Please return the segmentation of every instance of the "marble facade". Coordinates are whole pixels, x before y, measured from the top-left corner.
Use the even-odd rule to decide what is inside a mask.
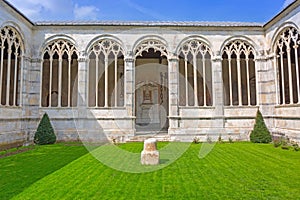
[[[14,57],[2,59],[3,80],[0,79],[2,94],[0,109],[0,146],[31,143],[39,121],[44,113],[48,113],[57,135],[58,140],[66,141],[79,140],[94,141],[101,134],[118,138],[123,141],[129,140],[140,132],[163,131],[169,135],[170,140],[190,141],[196,136],[205,140],[209,134],[215,140],[221,134],[224,139],[249,140],[249,134],[253,127],[257,109],[261,110],[270,131],[274,134],[285,135],[296,141],[300,141],[300,72],[297,50],[300,20],[300,2],[296,1],[265,24],[252,23],[214,22],[104,22],[32,22],[6,1],[0,1],[0,29],[11,28],[18,39],[16,45],[20,44],[19,60],[14,68]],[[285,42],[284,37],[291,38],[291,45]],[[7,81],[16,72],[14,82]],[[13,70],[7,75],[9,68],[19,70]],[[13,63],[10,68],[7,63]]]

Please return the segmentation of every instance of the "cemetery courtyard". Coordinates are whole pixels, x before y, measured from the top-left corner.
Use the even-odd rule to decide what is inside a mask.
[[[203,158],[199,158],[199,151],[202,144],[191,144],[187,150],[176,161],[161,169],[152,172],[138,173],[131,173],[115,170],[103,164],[90,153],[85,146],[80,143],[61,143],[50,145],[24,147],[0,152],[0,199],[300,199],[300,152],[292,149],[285,150],[279,147],[275,148],[273,144],[257,144],[245,142],[227,143],[217,143],[209,154]],[[117,144],[118,148],[131,152],[140,153],[143,148],[143,143]],[[158,142],[158,149],[162,150],[169,143]]]

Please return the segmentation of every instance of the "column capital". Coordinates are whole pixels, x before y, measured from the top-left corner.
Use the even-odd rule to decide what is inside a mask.
[[[135,60],[135,56],[133,52],[134,51],[127,51],[124,56],[124,61],[127,62],[134,62]]]
[[[174,53],[170,53],[168,57],[168,61],[171,62],[178,62],[179,60],[179,59],[178,55]]]
[[[266,55],[266,59],[268,60],[273,59],[277,57],[277,54],[273,52],[274,53],[269,53],[271,54]]]
[[[136,59],[132,56],[125,56],[124,59],[125,62],[134,62],[135,60]]]
[[[87,56],[85,51],[81,51],[77,53],[79,54],[78,57],[78,62],[87,62],[88,60]]]
[[[40,58],[35,58],[25,57],[24,55],[24,60],[27,61],[31,62],[32,63],[40,63],[44,60]]]
[[[254,61],[259,62],[264,62],[268,60],[268,57],[264,56],[257,56],[254,60]]]
[[[85,57],[79,57],[78,60],[78,62],[88,62],[86,61],[90,60]]]
[[[222,60],[222,55],[221,51],[215,51],[212,57],[212,61],[215,62],[221,62]]]
[[[25,62],[31,62],[31,58],[29,56],[25,55],[23,55],[22,58]]]
[[[215,62],[221,62],[222,60],[222,56],[218,55],[216,55],[212,57],[212,61]]]

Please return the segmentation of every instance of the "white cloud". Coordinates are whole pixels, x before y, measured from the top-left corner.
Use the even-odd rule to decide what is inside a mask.
[[[74,16],[76,20],[96,20],[98,15],[99,9],[97,7],[93,6],[78,6],[78,4],[75,4],[74,11],[73,9]]]
[[[283,3],[283,8],[285,8],[295,1],[296,0],[285,0],[284,5]]]
[[[149,16],[156,20],[168,20],[168,17],[162,15],[158,13],[153,10],[147,8],[139,5],[135,3],[130,0],[123,0],[124,4],[125,3],[130,7],[147,16]]]
[[[8,0],[9,2],[19,10],[26,16],[32,20],[34,21],[41,20],[58,20],[60,16],[67,16],[71,14],[72,16],[73,1],[71,0]]]
[[[31,19],[37,19],[40,14],[42,10],[43,5],[38,2],[39,1],[30,0],[10,0],[8,1],[25,15]]]

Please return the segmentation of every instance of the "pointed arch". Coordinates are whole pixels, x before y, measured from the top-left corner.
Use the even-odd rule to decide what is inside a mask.
[[[237,35],[238,36],[233,36],[225,40],[221,46],[220,51],[221,52],[223,52],[225,47],[229,45],[231,42],[231,44],[237,41],[239,41],[248,45],[251,46],[253,52],[256,57],[258,55],[258,51],[259,47],[251,38],[245,36],[241,36]]]
[[[41,107],[77,107],[78,80],[77,82],[78,66],[78,60],[79,54],[77,49],[74,43],[69,37],[65,36],[61,36],[56,35],[56,36],[51,37],[44,43],[41,57],[42,57],[41,75],[40,104]]]
[[[74,47],[74,49],[76,49],[78,55],[79,55],[78,48],[78,44],[77,46],[76,40],[75,40],[71,37],[67,35],[63,34],[57,34],[59,35],[54,35],[48,38],[41,44],[40,49],[40,55],[41,59],[43,59],[43,55],[47,47],[51,44],[56,43],[54,42],[61,40],[59,41],[63,41],[70,44],[70,46]]]
[[[189,38],[183,41],[177,52],[179,59],[179,72],[180,76],[179,81],[179,87],[180,85],[179,94],[180,98],[179,104],[182,106],[204,106],[204,107],[213,105],[212,88],[213,87],[212,80],[212,52],[210,48],[207,43],[202,41],[197,38]]]
[[[25,39],[24,34],[22,31],[22,30],[18,24],[12,21],[7,21],[1,25],[0,29],[4,28],[5,27],[9,27],[15,30],[19,37],[21,42],[21,51],[23,52],[23,56],[26,52],[25,43],[24,37]]]
[[[222,69],[224,89],[224,104],[227,106],[257,106],[257,91],[255,59],[257,52],[254,46],[255,44],[249,39],[245,39],[245,37],[233,37],[226,40],[222,46]]]
[[[124,56],[125,52],[122,44],[120,40],[113,36],[106,35],[99,37],[95,38],[88,46],[87,50],[87,54],[89,59],[88,66],[88,107],[124,107],[124,76],[125,72],[124,61]]]
[[[158,36],[152,35],[150,36],[146,36],[141,38],[136,41],[133,47],[133,53],[135,57],[140,56],[142,56],[142,54],[145,50],[147,53],[150,48],[154,49],[154,53],[155,52],[159,51],[161,54],[161,56],[169,57],[168,43],[162,38]]]
[[[193,35],[189,36],[183,39],[176,48],[175,52],[177,56],[178,55],[179,55],[180,52],[179,52],[182,46],[189,41],[196,40],[194,41],[199,41],[211,49],[213,49],[212,46],[211,42],[209,40],[202,36],[196,35]],[[211,53],[213,53],[212,51]]]
[[[299,30],[295,24],[291,23],[284,23],[278,30],[278,34],[274,37],[276,38],[273,45],[273,49],[275,56],[274,62],[276,66],[276,79],[278,84],[277,89],[279,97],[279,101],[277,103],[282,105],[289,104],[300,104],[300,65],[299,67],[300,59],[300,34]]]
[[[127,51],[126,47],[121,39],[113,35],[105,34],[104,35],[100,35],[94,38],[90,41],[86,47],[85,52],[87,52],[87,53],[91,51],[92,46],[96,44],[97,42],[105,40],[109,40],[114,41],[122,48],[123,52],[123,53],[127,52]]]
[[[299,27],[293,22],[286,22],[282,24],[276,29],[276,30],[272,37],[271,42],[271,51],[274,52],[276,51],[276,42],[280,36],[280,35],[285,29],[290,28],[296,28],[294,29],[299,30]]]
[[[10,26],[6,25],[0,29],[0,105],[11,106],[18,106],[21,101],[21,94],[22,78],[22,74],[21,70],[23,61],[24,47],[23,40],[19,32],[15,27]]]

